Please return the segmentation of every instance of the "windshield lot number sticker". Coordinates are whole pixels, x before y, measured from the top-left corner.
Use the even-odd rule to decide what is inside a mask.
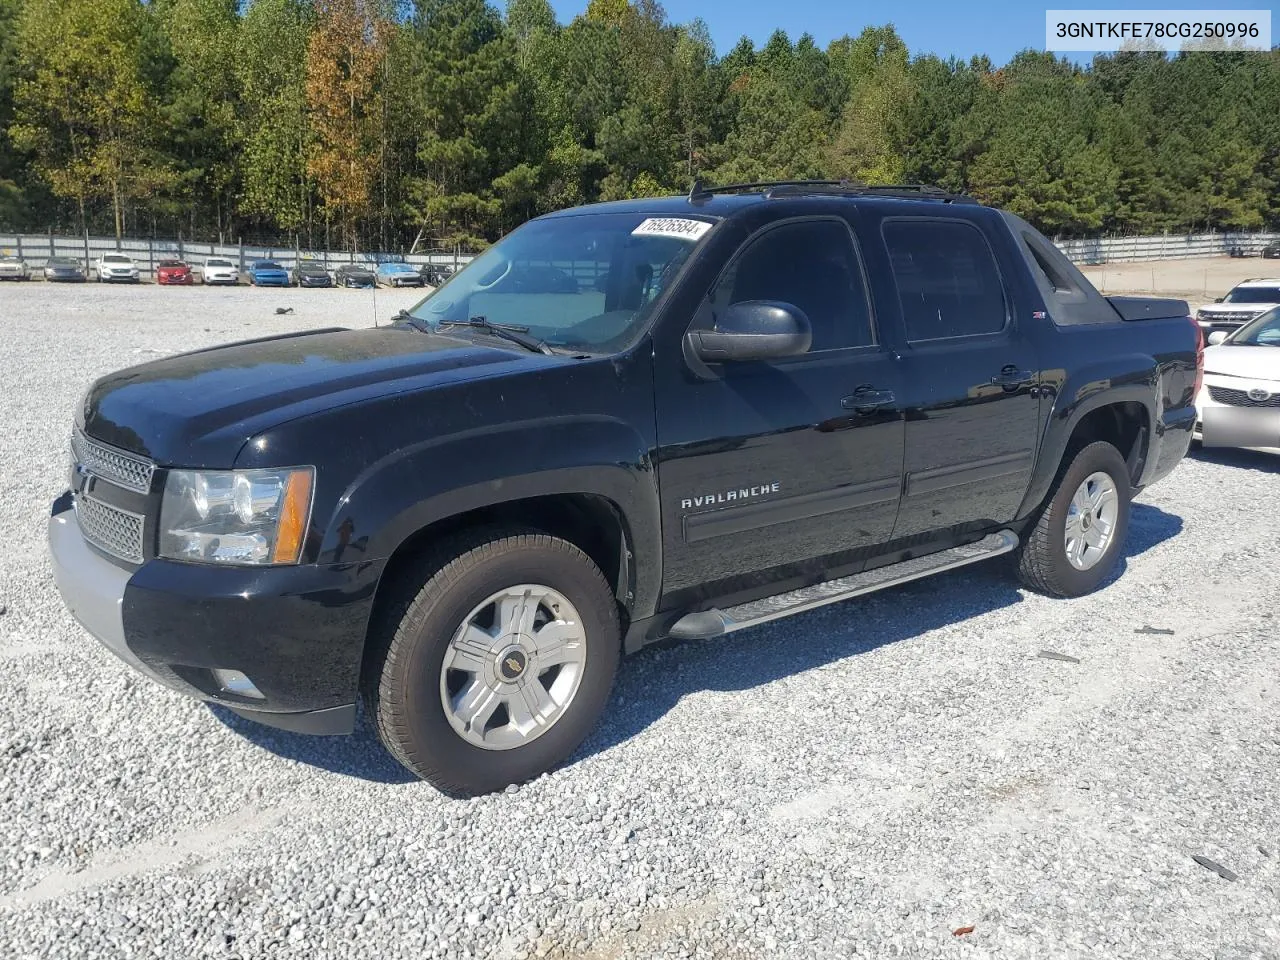
[[[664,236],[697,241],[711,228],[712,224],[697,220],[681,218],[647,218],[631,232],[634,236]]]

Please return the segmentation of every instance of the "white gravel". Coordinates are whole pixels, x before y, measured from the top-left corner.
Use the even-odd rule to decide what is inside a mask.
[[[65,287],[0,285],[5,384],[0,400],[0,527],[6,546],[0,590],[0,957],[419,957],[1029,957],[1238,958],[1280,955],[1280,653],[1276,643],[1279,457],[1221,452],[1191,458],[1136,506],[1123,576],[1089,599],[1056,602],[1017,590],[1000,561],[744,633],[724,642],[648,651],[624,663],[608,718],[570,765],[512,793],[456,802],[406,778],[365,731],[348,738],[306,739],[230,720],[134,675],[75,626],[55,592],[43,532],[48,504],[63,488],[71,409],[92,377],[160,353],[313,325],[372,323],[368,292]],[[381,291],[376,304],[384,318],[417,295]],[[1239,875],[1230,882],[1191,859],[1204,855]],[[1043,649],[1079,658],[1079,664],[1037,656]]]

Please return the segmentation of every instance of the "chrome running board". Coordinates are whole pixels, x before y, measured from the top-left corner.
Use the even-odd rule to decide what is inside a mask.
[[[730,607],[724,610],[714,609],[687,614],[674,624],[669,634],[672,638],[686,640],[709,639],[844,600],[885,589],[928,576],[1011,552],[1018,546],[1018,536],[1010,530],[1001,530],[975,542],[873,569],[852,575]]]

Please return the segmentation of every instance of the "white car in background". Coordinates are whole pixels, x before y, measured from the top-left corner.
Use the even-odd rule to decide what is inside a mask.
[[[26,261],[16,256],[0,256],[0,279],[31,280],[30,268]]]
[[[1197,403],[1197,422],[1194,436],[1206,446],[1265,448],[1280,452],[1280,306],[1270,310],[1229,334],[1219,331],[1210,336],[1204,359],[1204,381]]]
[[[1209,304],[1205,304],[1196,311],[1196,318],[1206,340],[1215,332],[1231,333],[1246,323],[1272,308],[1280,305],[1280,279],[1255,278],[1243,281],[1235,286],[1229,293]]]
[[[240,275],[235,261],[228,258],[216,257],[206,258],[202,271],[202,283],[207,284],[224,284],[235,285],[239,283]]]
[[[101,255],[93,266],[99,282],[111,282],[120,281],[137,283],[140,279],[140,270],[133,259],[123,254],[115,253],[110,253]]]

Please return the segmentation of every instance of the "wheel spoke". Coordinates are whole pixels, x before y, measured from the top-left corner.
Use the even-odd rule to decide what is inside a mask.
[[[1090,546],[1098,549],[1102,549],[1105,543],[1105,532],[1096,525],[1084,532],[1084,540]]]
[[[1068,514],[1065,523],[1065,533],[1068,540],[1078,539],[1082,531],[1081,516],[1079,513],[1073,512]]]
[[[1100,511],[1103,505],[1114,497],[1114,491],[1104,484],[1099,483],[1095,484],[1089,495],[1089,502],[1096,515]]]
[[[464,688],[453,704],[454,713],[468,729],[482,736],[485,725],[501,703],[501,699],[496,692],[477,679]]]
[[[446,664],[447,668],[462,670],[473,673],[479,673],[491,658],[491,650],[493,639],[488,633],[473,624],[468,623],[452,643],[449,652],[449,658]]]
[[[526,735],[536,727],[545,723],[553,716],[557,709],[557,705],[541,682],[531,677],[528,682],[522,684],[516,694],[510,697],[507,704],[512,723],[522,733]]]
[[[1092,506],[1088,491],[1087,483],[1081,485],[1073,497],[1073,504],[1075,505],[1077,512],[1083,513],[1089,511]]]
[[[533,640],[538,666],[544,668],[567,662],[576,662],[581,658],[582,640],[580,627],[575,623],[558,620],[546,624],[533,636]]]
[[[497,608],[494,626],[502,633],[532,635],[534,622],[540,601],[528,588],[520,593],[509,593],[501,597],[496,604]]]

